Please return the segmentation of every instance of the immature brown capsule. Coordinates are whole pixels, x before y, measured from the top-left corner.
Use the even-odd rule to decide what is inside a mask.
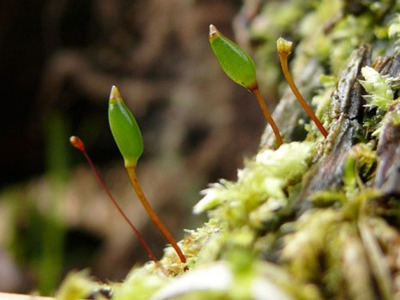
[[[292,42],[286,40],[280,37],[277,41],[277,49],[282,69],[284,76],[292,91],[306,112],[316,125],[325,138],[329,135],[327,131],[303,98],[296,85],[294,82],[289,70],[288,63],[287,61],[288,57],[291,53],[292,46]]]

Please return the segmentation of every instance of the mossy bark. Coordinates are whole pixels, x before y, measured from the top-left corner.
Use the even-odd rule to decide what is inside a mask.
[[[164,273],[150,265],[134,269],[122,286],[114,286],[115,299],[128,299],[145,294],[157,299],[300,299],[396,299],[400,297],[399,277],[400,273],[400,233],[398,229],[400,222],[400,156],[399,147],[400,107],[397,99],[400,70],[400,55],[397,48],[400,24],[396,16],[400,9],[396,1],[342,1],[338,0],[306,1],[248,1],[235,21],[239,41],[245,42],[243,47],[258,44],[253,50],[263,91],[277,85],[281,80],[275,47],[275,41],[279,35],[290,36],[297,44],[291,62],[294,79],[305,98],[311,102],[329,134],[325,140],[309,120],[287,87],[273,114],[286,143],[274,150],[274,137],[270,128],[266,129],[258,152],[238,173],[237,182],[222,180],[203,192],[204,196],[194,208],[196,214],[207,210],[210,219],[203,227],[188,232],[181,245],[188,259],[189,272],[185,274],[175,254],[168,248],[161,262],[165,268]],[[167,278],[165,271],[170,275],[181,275],[177,278]],[[367,78],[366,70],[374,76]],[[365,69],[370,65],[376,70]]]
[[[332,38],[337,35],[341,23],[352,20],[376,32],[371,36],[351,36],[351,25],[348,29],[347,38],[358,40],[351,55],[343,60],[335,61],[330,54],[322,59],[310,54],[319,52],[309,49],[310,36],[301,34],[298,30],[283,32],[296,38],[299,50],[295,55],[292,63],[296,66],[297,76],[296,80],[301,86],[301,90],[310,98],[316,91],[321,74],[335,75],[337,82],[326,104],[314,103],[321,109],[320,114],[329,130],[329,136],[325,141],[319,142],[309,170],[303,177],[301,188],[293,203],[290,220],[293,231],[283,238],[283,247],[276,251],[276,262],[286,269],[296,278],[314,285],[322,298],[359,299],[396,299],[400,296],[398,283],[400,266],[395,257],[400,253],[399,211],[400,191],[400,126],[397,117],[399,109],[397,86],[392,85],[395,100],[391,101],[387,111],[383,111],[374,105],[370,105],[367,97],[371,97],[359,82],[364,79],[361,71],[364,66],[372,66],[385,78],[393,78],[395,82],[400,76],[400,55],[395,38],[391,40],[387,33],[399,10],[398,3],[391,1],[380,2],[382,9],[372,10],[373,1],[343,1],[337,18],[327,19],[325,23],[318,24],[313,35],[316,40],[321,37],[318,32],[322,30],[325,39],[330,40],[330,52],[338,52],[344,41]],[[288,141],[304,139],[304,126],[298,121],[305,117],[288,89],[280,100],[273,115]],[[268,127],[262,139],[261,149],[273,145],[273,135]],[[306,139],[310,141],[319,140],[317,131],[309,128]],[[254,20],[260,23],[260,18],[268,18],[268,14],[261,16],[268,10],[267,3]],[[303,16],[313,18],[318,12],[310,10]],[[320,1],[316,10],[322,10],[327,1]],[[298,1],[287,1],[296,7]],[[382,36],[377,33],[378,29],[382,29]]]

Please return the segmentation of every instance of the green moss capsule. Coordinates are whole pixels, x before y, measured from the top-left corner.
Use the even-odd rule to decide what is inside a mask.
[[[214,25],[210,25],[209,38],[210,45],[222,68],[231,79],[238,84],[250,90],[256,89],[257,85],[256,70],[254,62],[250,56],[236,44],[220,33]]]
[[[118,147],[124,159],[125,167],[132,185],[138,197],[144,208],[153,222],[175,250],[182,263],[186,263],[186,258],[176,241],[164,224],[154,211],[142,190],[137,178],[136,171],[137,162],[143,151],[143,139],[138,125],[131,112],[125,104],[117,88],[114,85],[111,90],[109,105],[109,122],[112,133]],[[77,141],[73,141],[76,146],[80,146]]]
[[[136,121],[131,112],[124,102],[118,90],[114,85],[111,90],[109,104],[108,114],[110,127],[115,141],[124,159],[125,167],[135,167],[139,158],[143,152],[143,141],[140,129]]]
[[[211,47],[221,66],[225,72],[233,81],[251,91],[256,98],[260,106],[260,108],[266,120],[271,126],[276,138],[279,147],[283,142],[280,132],[271,116],[263,98],[259,90],[256,74],[256,70],[254,62],[249,55],[236,44],[221,34],[214,25],[210,24],[209,39]]]

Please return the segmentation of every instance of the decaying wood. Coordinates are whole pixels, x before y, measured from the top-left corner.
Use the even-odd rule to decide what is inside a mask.
[[[384,123],[380,137],[377,151],[379,164],[378,165],[375,186],[383,190],[386,195],[393,195],[397,196],[400,195],[400,150],[399,146],[400,140],[400,124],[397,124],[389,119]],[[389,109],[388,114],[395,113],[400,113],[400,104],[397,104]]]
[[[375,187],[380,188],[388,196],[400,196],[400,150],[399,146],[400,142],[400,124],[395,122],[392,118],[388,117],[383,124],[382,131],[380,135],[377,151],[378,157],[378,165],[376,173]],[[400,75],[400,53],[396,57],[387,64],[391,68],[386,70],[382,70],[382,74],[387,74],[391,77],[395,78]],[[388,109],[387,116],[388,116],[400,113],[400,103],[398,103]]]
[[[308,205],[305,199],[313,192],[321,190],[325,190],[339,187],[342,183],[342,179],[344,164],[350,149],[354,144],[355,138],[361,128],[360,122],[363,117],[363,106],[365,103],[361,95],[362,88],[358,80],[360,77],[361,68],[366,65],[370,64],[370,57],[371,53],[370,48],[366,45],[362,45],[347,69],[343,73],[339,81],[339,83],[332,96],[331,113],[333,120],[330,127],[330,132],[325,145],[322,156],[314,167],[315,171],[304,190],[303,195],[300,199],[302,209],[299,211],[304,211]]]

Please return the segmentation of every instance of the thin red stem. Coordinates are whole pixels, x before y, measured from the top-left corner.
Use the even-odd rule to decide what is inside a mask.
[[[134,232],[139,240],[141,244],[151,260],[153,260],[158,266],[160,262],[156,259],[147,243],[144,238],[132,223],[126,215],[120,206],[110,192],[105,183],[101,177],[98,171],[93,162],[86,151],[82,140],[77,137],[71,137],[71,144],[76,148],[82,152],[85,158],[89,164],[96,177],[102,188],[118,211]]]
[[[275,122],[271,116],[265,102],[263,97],[258,87],[259,86],[254,87],[251,91],[254,95],[256,98],[264,116],[267,121],[270,125],[274,133],[278,146],[278,147],[282,145],[283,141],[281,135],[277,126]]]
[[[302,96],[293,80],[289,70],[287,59],[288,58],[288,54],[284,53],[279,53],[279,56],[283,73],[285,78],[289,85],[292,91],[306,112],[316,125],[325,138],[329,135],[327,131],[311,109],[306,102]]]
[[[171,245],[174,249],[179,257],[182,263],[186,263],[186,258],[172,235],[164,224],[154,211],[151,206],[144,194],[139,183],[137,179],[136,171],[136,167],[127,167],[126,169],[132,185],[138,197],[144,208],[153,222],[157,227],[166,239]]]

